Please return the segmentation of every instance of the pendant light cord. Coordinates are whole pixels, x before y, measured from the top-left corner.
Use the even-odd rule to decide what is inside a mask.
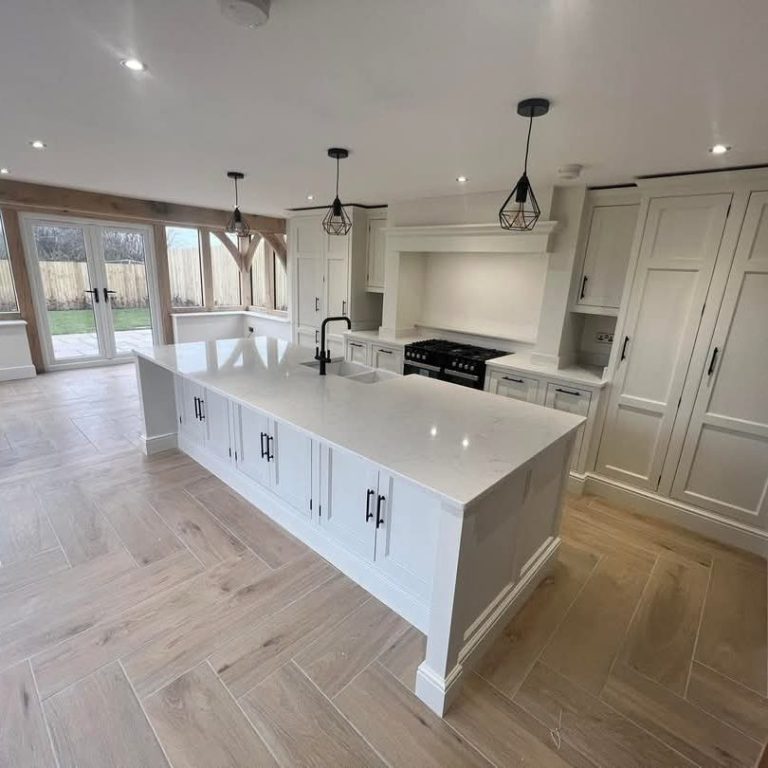
[[[533,113],[531,113],[529,120],[529,125],[527,137],[526,146],[524,166],[524,175],[528,176],[527,175],[527,165],[528,159],[531,134],[533,118]]]
[[[238,179],[234,177],[235,195],[235,208],[239,208],[238,191]]]
[[[336,158],[337,162],[337,166],[336,185],[336,198],[340,197],[339,196],[338,194],[339,184],[339,168],[340,158],[338,157]]]

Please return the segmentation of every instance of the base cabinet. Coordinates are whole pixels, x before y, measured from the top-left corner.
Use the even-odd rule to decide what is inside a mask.
[[[591,391],[578,389],[563,385],[549,383],[547,387],[544,405],[547,407],[587,417],[589,413],[591,398]],[[578,468],[586,425],[582,424],[577,431],[574,442],[570,469],[578,471]]]
[[[370,346],[366,343],[350,339],[346,339],[346,345],[345,358],[350,361],[366,365],[370,365]]]
[[[378,345],[373,345],[371,351],[371,363],[372,367],[389,371],[399,374],[403,374],[403,369],[404,355],[402,350],[396,348]]]
[[[539,385],[538,380],[511,373],[507,374],[497,371],[490,371],[488,379],[488,383],[487,390],[492,393],[528,402],[537,402]]]

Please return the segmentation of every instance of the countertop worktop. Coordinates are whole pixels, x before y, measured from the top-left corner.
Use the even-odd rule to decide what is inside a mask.
[[[568,434],[584,421],[582,417],[420,376],[402,376],[370,385],[331,375],[320,377],[317,370],[300,364],[312,358],[310,351],[279,339],[264,336],[160,346],[136,351],[136,355],[247,406],[252,406],[331,443],[358,454],[462,507],[469,504],[554,442]]]
[[[414,331],[405,335],[397,336],[390,334],[383,333],[379,330],[352,330],[350,331],[345,331],[343,335],[371,343],[380,343],[384,345],[402,347],[412,342],[435,338],[434,334],[425,334]]]
[[[573,365],[561,368],[550,365],[544,365],[532,362],[528,353],[516,353],[486,361],[486,365],[492,368],[503,369],[514,371],[525,372],[546,378],[586,385],[593,388],[601,388],[609,382],[603,378],[603,368],[596,366],[583,366]]]

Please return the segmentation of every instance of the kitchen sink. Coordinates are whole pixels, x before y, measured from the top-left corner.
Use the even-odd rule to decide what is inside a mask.
[[[375,383],[395,377],[397,374],[392,372],[374,368],[358,363],[345,360],[332,360],[326,364],[326,375],[333,375],[340,376],[359,383]],[[302,365],[315,369],[319,369],[319,361],[313,360],[302,363]]]
[[[351,381],[362,383],[375,383],[397,377],[398,374],[388,371],[380,369],[370,369],[369,371],[348,376],[347,378]]]

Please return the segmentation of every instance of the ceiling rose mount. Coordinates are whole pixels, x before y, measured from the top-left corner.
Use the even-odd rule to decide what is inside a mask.
[[[245,174],[239,171],[227,171],[227,177],[233,180],[235,193],[235,206],[226,228],[226,233],[234,234],[240,237],[248,237],[250,234],[250,230],[239,209],[238,181],[244,179]]]
[[[263,25],[268,21],[270,12],[271,0],[220,0],[220,6],[223,14],[228,18],[240,26],[251,28],[255,28]]]
[[[346,159],[349,155],[349,149],[334,147],[328,149],[327,153],[329,157],[336,160],[336,191],[334,200],[324,217],[322,224],[323,228],[329,235],[336,236],[340,236],[347,235],[351,229],[352,223],[341,202],[339,196],[339,164],[341,159]]]
[[[517,114],[529,120],[523,173],[499,211],[499,220],[501,228],[512,231],[527,231],[533,229],[540,216],[541,211],[527,174],[527,168],[533,119],[547,114],[550,106],[549,99],[538,97],[521,100],[517,106]]]

